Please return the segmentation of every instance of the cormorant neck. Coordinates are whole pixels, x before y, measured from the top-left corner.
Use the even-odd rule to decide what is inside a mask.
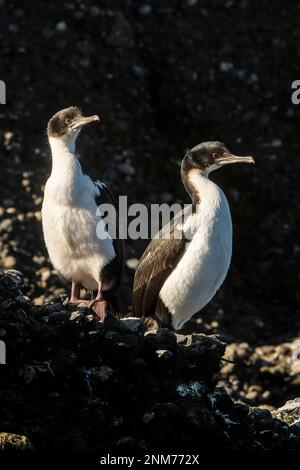
[[[76,174],[81,167],[75,152],[75,140],[71,139],[67,140],[59,138],[50,137],[49,142],[51,150],[52,158],[52,175],[54,174],[58,177],[63,175],[67,173],[70,176]]]
[[[207,175],[199,170],[193,167],[185,160],[183,160],[181,168],[181,176],[183,184],[186,190],[190,196],[192,200],[193,211],[194,213],[199,205],[200,205],[202,197],[201,196],[201,191],[203,187],[207,183],[208,179]]]

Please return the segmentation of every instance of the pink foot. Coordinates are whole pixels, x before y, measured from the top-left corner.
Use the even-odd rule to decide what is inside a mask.
[[[95,299],[89,303],[89,307],[97,316],[102,322],[104,322],[107,316],[107,303],[105,300]]]

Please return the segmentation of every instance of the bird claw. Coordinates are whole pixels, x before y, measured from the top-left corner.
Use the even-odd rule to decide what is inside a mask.
[[[97,299],[90,302],[89,307],[96,315],[102,322],[104,322],[107,316],[107,302],[104,300]]]

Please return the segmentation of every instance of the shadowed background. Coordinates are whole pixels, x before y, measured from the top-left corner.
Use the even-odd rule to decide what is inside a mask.
[[[85,114],[99,113],[102,118],[101,124],[84,130],[78,140],[82,166],[86,172],[105,181],[117,195],[127,193],[130,203],[189,202],[180,182],[179,164],[187,148],[207,140],[221,140],[236,154],[253,154],[257,166],[231,166],[213,174],[212,179],[221,185],[229,200],[234,224],[234,245],[232,265],[226,282],[214,300],[186,329],[220,334],[230,344],[226,354],[237,363],[224,366],[224,381],[234,396],[252,404],[275,405],[299,394],[299,365],[290,362],[300,330],[299,309],[299,146],[299,109],[291,103],[291,82],[299,78],[299,6],[280,2],[235,0],[82,1],[61,2],[1,1],[1,78],[7,85],[7,105],[0,107],[0,258],[3,269],[18,269],[24,273],[27,294],[38,303],[50,301],[67,292],[66,285],[51,268],[43,242],[40,213],[44,184],[50,172],[51,163],[45,131],[48,119],[61,108],[77,104]],[[134,266],[148,241],[126,242],[127,267],[121,292],[124,311],[129,311]]]

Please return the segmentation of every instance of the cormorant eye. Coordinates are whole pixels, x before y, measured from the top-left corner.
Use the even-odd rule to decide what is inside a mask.
[[[213,158],[215,158],[219,157],[219,153],[215,153],[217,152],[213,153],[212,157],[213,155]]]
[[[67,118],[65,122],[68,126],[71,122],[71,119],[69,118]]]

